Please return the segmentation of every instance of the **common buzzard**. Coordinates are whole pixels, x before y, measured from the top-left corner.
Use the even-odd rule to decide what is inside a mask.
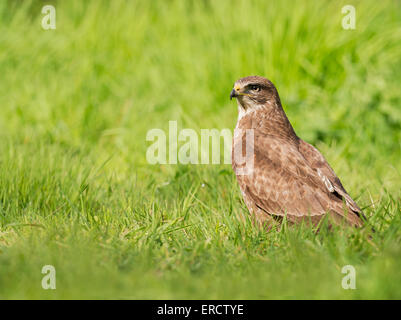
[[[359,207],[346,191],[341,182],[323,156],[316,148],[304,141],[297,136],[282,107],[278,93],[272,82],[260,76],[249,76],[236,81],[229,98],[237,98],[239,112],[233,142],[232,166],[237,178],[245,203],[249,210],[260,223],[271,225],[278,220],[279,224],[285,216],[290,223],[297,223],[304,221],[316,226],[327,214],[330,221],[339,224],[344,221],[350,225],[359,226],[363,224],[363,215]],[[246,147],[252,151],[245,161],[239,160],[238,153],[243,156]],[[252,162],[251,170],[244,172],[239,170],[245,166]],[[253,139],[246,140],[247,132],[252,132]]]

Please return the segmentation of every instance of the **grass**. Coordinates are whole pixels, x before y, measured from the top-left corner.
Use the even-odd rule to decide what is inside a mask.
[[[401,298],[401,197],[401,93],[399,89],[401,74],[401,6],[399,1],[378,1],[112,1],[0,1],[0,298],[45,299],[97,298],[148,299],[253,299],[280,298],[344,299]],[[168,129],[168,120],[177,120],[180,128],[192,128],[199,132],[203,128],[234,128],[237,114],[235,103],[228,99],[233,82],[240,77],[252,74],[264,75],[276,84],[286,111],[298,134],[321,150],[377,230],[370,240],[367,229],[359,230],[339,228],[317,234],[304,227],[288,227],[267,233],[251,225],[230,165],[149,165],[146,161],[146,133],[153,128]],[[57,30],[46,31],[41,28],[41,6],[51,3],[56,6]],[[343,30],[341,9],[344,4],[354,4],[357,16],[356,30]],[[57,290],[41,289],[42,266],[55,265],[57,276]],[[341,289],[342,267],[350,264],[356,268],[356,290]]]

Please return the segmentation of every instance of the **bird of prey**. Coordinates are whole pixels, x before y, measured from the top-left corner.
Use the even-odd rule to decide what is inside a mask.
[[[250,212],[256,220],[266,226],[280,224],[284,216],[291,225],[303,221],[312,226],[318,226],[320,221],[326,216],[331,223],[340,224],[344,223],[355,226],[362,226],[364,219],[362,211],[347,192],[333,170],[320,152],[314,147],[297,136],[284,111],[277,91],[273,83],[267,79],[259,76],[250,76],[240,79],[235,82],[230,98],[236,98],[238,105],[238,119],[234,133],[232,153],[232,166],[237,178],[243,197],[244,201]],[[240,171],[250,163],[252,164],[249,171]],[[252,132],[252,139],[247,138],[248,132]],[[243,155],[246,148],[247,156]],[[248,149],[252,151],[248,156]]]

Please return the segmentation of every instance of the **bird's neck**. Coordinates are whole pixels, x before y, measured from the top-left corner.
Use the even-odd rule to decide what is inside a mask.
[[[280,101],[277,101],[265,104],[258,107],[246,110],[239,106],[239,114],[236,129],[252,129],[257,130],[258,133],[282,139],[294,141],[298,141],[298,138],[281,105]]]

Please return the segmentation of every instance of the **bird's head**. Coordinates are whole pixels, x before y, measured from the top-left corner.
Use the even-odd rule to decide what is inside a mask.
[[[253,109],[273,103],[280,100],[276,89],[272,82],[265,78],[258,76],[249,76],[240,79],[236,81],[230,95],[230,99],[235,98],[237,99],[238,103],[244,110]]]

